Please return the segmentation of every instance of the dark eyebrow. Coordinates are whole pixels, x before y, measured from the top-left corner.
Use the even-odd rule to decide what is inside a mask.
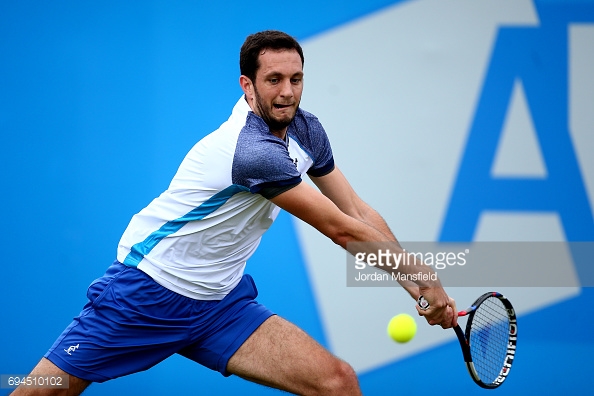
[[[277,71],[273,71],[264,75],[265,78],[269,78],[283,76],[283,74]],[[301,71],[299,71],[290,76],[289,78],[301,77],[301,79],[304,75],[305,74]]]

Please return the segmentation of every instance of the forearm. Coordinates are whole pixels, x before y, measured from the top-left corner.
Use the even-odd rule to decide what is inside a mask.
[[[306,187],[302,188],[301,200],[295,200],[294,210],[290,212],[312,225],[353,254],[362,252],[366,254],[377,254],[379,249],[386,249],[385,243],[391,244],[390,249],[393,253],[402,255],[406,254],[383,218],[373,209],[359,198],[339,169],[335,168],[331,173],[322,177],[312,179],[324,195],[332,201],[335,205],[330,205],[322,199],[312,198],[317,194]],[[456,318],[452,319],[452,309],[455,305],[447,295],[438,280],[427,282],[400,282],[403,286],[414,299],[418,298],[419,294],[423,294],[433,307],[427,311],[420,312],[431,324],[448,322],[448,316],[455,325]],[[391,266],[379,267],[391,273],[395,272],[399,273],[410,274],[414,272],[429,275],[436,275],[430,267],[417,263],[414,258],[412,262],[418,265]],[[350,242],[366,242],[355,248],[356,243],[350,246]],[[303,201],[312,200],[311,205],[303,205]],[[283,207],[283,203],[279,201],[279,206]],[[444,308],[450,306],[449,311]],[[328,227],[328,222],[333,225]]]
[[[415,279],[400,281],[401,285],[410,293],[413,298],[417,298],[419,294],[418,287],[441,287],[432,267],[424,265],[420,258],[404,250],[388,228],[388,236],[376,228],[376,226],[386,225],[378,214],[374,221],[373,226],[367,222],[349,217],[347,224],[343,224],[342,230],[346,233],[336,242],[344,248],[360,262],[365,262],[369,265],[395,275],[399,279]]]
[[[382,216],[375,210],[365,202],[361,200],[359,203],[360,208],[358,212],[360,217],[359,219],[370,226],[374,228],[386,236],[387,240],[398,242],[397,239]]]
[[[404,254],[405,253],[397,239],[382,216],[370,206],[363,201],[359,199],[357,214],[360,220],[383,234],[387,241],[394,241],[400,249],[397,254]],[[419,285],[409,282],[400,283],[414,300],[418,299],[420,294]],[[421,272],[426,272],[427,276],[431,276],[433,270],[424,265],[417,263],[419,265],[410,267],[411,272],[418,272],[421,265],[422,267]],[[402,271],[402,269],[379,267],[377,267],[389,273]],[[434,286],[441,287],[440,282],[432,282],[431,285]]]

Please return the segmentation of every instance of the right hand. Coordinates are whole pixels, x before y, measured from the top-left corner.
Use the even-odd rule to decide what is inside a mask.
[[[419,316],[424,316],[427,321],[430,325],[440,325],[444,329],[453,327],[457,325],[457,318],[458,318],[455,301],[449,297],[443,288],[439,287],[434,287],[430,288],[426,287],[421,287],[419,290],[420,294],[426,299],[429,304],[428,308],[424,310],[416,304],[416,308]]]

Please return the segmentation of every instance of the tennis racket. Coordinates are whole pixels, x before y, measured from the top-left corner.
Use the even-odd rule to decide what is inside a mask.
[[[458,313],[459,317],[464,316],[468,317],[464,333],[458,324],[454,328],[461,347],[464,360],[469,373],[476,384],[483,388],[490,389],[496,388],[504,382],[509,373],[516,354],[517,332],[517,322],[515,312],[512,305],[508,299],[498,292],[488,292],[479,297],[469,308]],[[419,307],[423,310],[429,309],[429,303],[421,295],[418,300]]]

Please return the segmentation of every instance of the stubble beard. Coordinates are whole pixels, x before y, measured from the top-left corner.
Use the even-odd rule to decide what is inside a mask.
[[[262,100],[254,84],[254,91],[256,102],[256,106],[261,118],[265,121],[269,128],[272,132],[283,131],[293,120],[296,114],[296,113],[289,119],[277,119],[272,116],[272,109],[266,111]]]

